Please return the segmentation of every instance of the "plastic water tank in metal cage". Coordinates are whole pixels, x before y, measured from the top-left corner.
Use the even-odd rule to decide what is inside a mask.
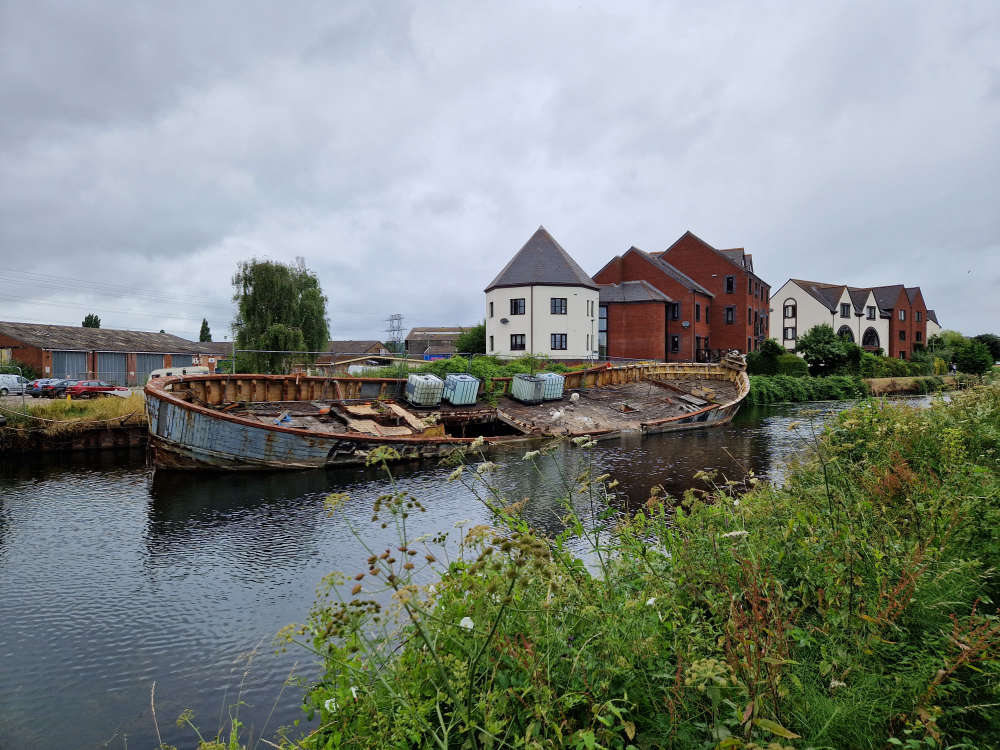
[[[515,399],[526,404],[538,404],[542,402],[544,396],[545,380],[539,376],[523,374],[517,374],[513,376],[510,395]]]
[[[564,376],[556,373],[540,373],[538,377],[542,378],[545,382],[543,396],[543,400],[558,400],[563,397],[564,383]]]
[[[444,383],[443,399],[454,405],[471,405],[476,403],[480,383],[479,379],[467,374],[450,373],[446,375]]]
[[[444,387],[444,382],[436,376],[431,374],[412,374],[408,376],[406,387],[406,399],[412,404],[416,406],[432,407],[440,404]]]

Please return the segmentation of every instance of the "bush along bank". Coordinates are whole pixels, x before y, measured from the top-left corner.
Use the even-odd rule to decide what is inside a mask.
[[[856,399],[868,395],[869,390],[864,380],[857,376],[839,375],[820,377],[795,377],[784,375],[765,376],[752,374],[749,378],[750,390],[747,400],[750,404],[761,405],[774,403]]]
[[[563,499],[567,530],[555,539],[534,533],[490,482],[491,463],[456,467],[451,478],[477,490],[496,515],[495,525],[460,530],[461,544],[407,535],[407,519],[424,508],[405,492],[393,491],[375,501],[373,523],[397,529],[399,544],[370,551],[354,572],[331,576],[307,623],[284,634],[318,654],[326,669],[305,700],[320,724],[309,736],[285,743],[304,748],[440,747],[445,748],[786,748],[983,747],[1000,745],[1000,626],[993,603],[1000,598],[1000,387],[985,386],[920,411],[871,401],[838,415],[820,437],[800,426],[808,452],[789,468],[785,486],[723,483],[674,503],[653,495],[642,512],[626,520],[606,510],[615,484],[583,468]],[[544,451],[524,455],[526,470],[546,471]],[[337,515],[347,496],[330,496],[329,511]],[[587,563],[570,551],[585,545]]]

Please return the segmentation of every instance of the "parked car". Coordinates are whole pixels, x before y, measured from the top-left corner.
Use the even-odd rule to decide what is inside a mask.
[[[81,380],[65,388],[65,394],[75,398],[93,398],[106,395],[127,396],[131,393],[127,387],[115,386],[111,385],[103,381],[91,380]]]
[[[56,379],[51,382],[42,387],[42,397],[49,398],[60,398],[64,396],[67,387],[74,385],[79,381],[75,379]]]
[[[26,388],[26,393],[34,398],[42,397],[44,385],[55,382],[59,379],[51,378],[40,378],[29,382]]]
[[[0,375],[0,397],[11,395],[20,395],[24,393],[28,380],[22,376],[15,374],[8,374],[4,373]]]

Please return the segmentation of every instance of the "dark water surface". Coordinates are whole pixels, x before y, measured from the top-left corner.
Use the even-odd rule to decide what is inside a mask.
[[[334,570],[356,571],[366,555],[348,527],[351,521],[372,545],[393,541],[370,523],[372,501],[389,487],[381,472],[363,469],[258,475],[153,474],[142,451],[0,461],[0,748],[153,748],[158,744],[149,695],[155,681],[157,719],[163,741],[186,748],[197,744],[193,732],[175,727],[177,715],[191,707],[205,737],[215,734],[237,701],[249,736],[269,736],[301,717],[301,687],[281,687],[294,666],[306,680],[316,672],[307,652],[276,653],[271,639],[283,625],[304,621],[322,576]],[[789,424],[815,411],[839,411],[846,402],[744,409],[730,426],[690,432],[600,443],[587,454],[596,467],[619,480],[623,508],[643,502],[652,486],[660,484],[674,495],[699,484],[692,475],[708,467],[740,479],[748,470],[780,480],[782,463],[803,447],[801,431],[789,431]],[[413,534],[451,530],[463,518],[485,523],[489,516],[464,486],[444,481],[451,469],[422,463],[394,468],[399,486],[421,499],[429,511],[414,518]],[[554,500],[561,472],[571,472],[584,452],[565,448],[538,475],[515,454],[500,459],[496,477],[509,499],[531,498],[525,512],[537,526],[557,531],[560,512]],[[334,490],[352,495],[338,516],[327,516],[321,500]]]

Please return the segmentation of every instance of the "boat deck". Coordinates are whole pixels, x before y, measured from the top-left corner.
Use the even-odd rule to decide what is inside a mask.
[[[529,432],[572,435],[640,431],[642,426],[701,411],[712,406],[734,400],[739,392],[734,384],[714,380],[701,385],[687,381],[676,381],[661,379],[577,391],[579,399],[574,402],[569,395],[558,401],[543,402],[539,405],[528,405],[506,398],[499,407],[500,417]]]

